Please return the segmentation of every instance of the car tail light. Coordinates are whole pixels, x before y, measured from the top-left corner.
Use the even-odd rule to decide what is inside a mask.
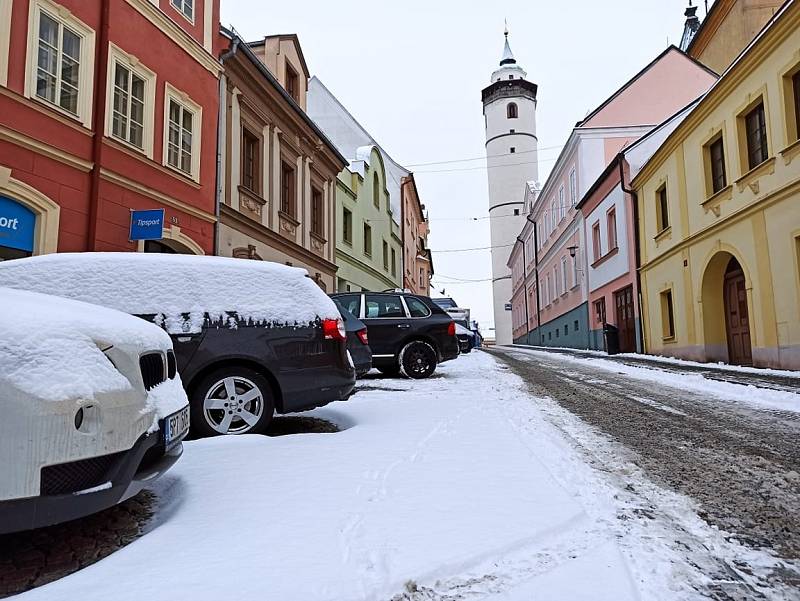
[[[346,340],[346,332],[344,324],[341,319],[327,319],[322,322],[323,332],[325,339],[336,340]]]
[[[455,322],[451,321],[448,326],[448,335],[451,336],[456,336],[456,329]]]
[[[365,329],[359,330],[357,333],[357,335],[361,341],[364,345],[368,345],[369,344],[368,337],[368,331],[365,327]]]

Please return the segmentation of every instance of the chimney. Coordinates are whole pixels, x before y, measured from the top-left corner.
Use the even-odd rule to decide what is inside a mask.
[[[690,0],[689,5],[685,11],[686,22],[681,40],[680,49],[686,51],[700,27],[700,20],[696,13],[697,13],[698,6],[693,6],[692,0]]]

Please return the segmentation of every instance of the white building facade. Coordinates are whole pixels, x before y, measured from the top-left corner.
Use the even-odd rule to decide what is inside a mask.
[[[536,130],[537,85],[526,80],[527,73],[517,64],[509,45],[506,30],[506,41],[499,69],[492,74],[490,85],[481,92],[485,119],[490,218],[495,338],[497,344],[512,344],[512,274],[507,264],[509,255],[525,222],[524,192],[527,181],[538,179],[538,142]]]

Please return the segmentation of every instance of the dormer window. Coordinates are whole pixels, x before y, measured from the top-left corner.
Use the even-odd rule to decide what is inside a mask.
[[[286,62],[286,90],[291,97],[297,102],[299,102],[299,78],[297,72]]]
[[[518,107],[516,103],[509,103],[507,106],[507,119],[514,119],[518,118]]]

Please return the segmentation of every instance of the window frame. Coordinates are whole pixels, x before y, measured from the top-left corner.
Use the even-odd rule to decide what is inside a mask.
[[[200,168],[202,140],[203,110],[201,106],[193,101],[188,94],[184,93],[167,82],[165,88],[163,111],[164,115],[163,130],[162,165],[174,172],[191,179],[198,184],[200,180]],[[183,110],[190,110],[193,116],[192,125],[192,142],[191,173],[186,172],[179,168],[169,164],[168,148],[169,142],[170,102],[174,102],[181,106]]]
[[[676,336],[674,312],[674,296],[672,288],[668,288],[660,292],[661,315],[662,325],[662,341],[668,341],[674,340]]]
[[[712,196],[725,189],[728,185],[728,181],[725,146],[723,133],[721,130],[705,144],[704,149],[705,160],[707,167],[706,171],[707,179],[707,192],[708,196]],[[715,149],[718,145],[721,155],[720,162],[722,173],[720,174],[715,173]],[[717,188],[716,181],[720,175],[722,180],[721,184]]]
[[[170,6],[177,12],[185,19],[193,25],[195,24],[196,12],[196,4],[195,0],[170,0]],[[184,7],[189,3],[191,7],[191,15],[187,15]]]
[[[592,239],[593,257],[595,262],[602,258],[602,243],[600,226],[600,222],[598,219],[592,226]]]
[[[382,249],[383,267],[384,271],[389,271],[389,245],[385,238],[382,242]]]
[[[519,108],[516,102],[511,102],[506,105],[507,113],[507,119],[519,119]]]
[[[343,206],[342,217],[342,241],[352,247],[353,243],[353,222],[352,218],[353,214],[351,210]],[[348,229],[349,231],[349,237],[348,234]]]
[[[572,168],[569,175],[569,186],[571,206],[575,207],[577,203],[577,188],[576,169]]]
[[[394,278],[397,274],[397,253],[395,248],[391,248],[391,274]]]
[[[368,257],[372,259],[372,227],[368,223],[364,222],[362,227],[363,237],[363,254]]]
[[[311,224],[310,229],[311,233],[319,238],[324,240],[325,224],[325,216],[324,195],[322,190],[312,185],[311,192]]]
[[[285,77],[286,85],[285,90],[296,103],[299,103],[300,99],[299,80],[299,74],[287,59],[285,62]]]
[[[242,187],[256,195],[261,195],[262,176],[261,153],[261,137],[256,134],[249,128],[243,124],[241,128],[241,145],[240,169],[241,167],[240,182]],[[248,146],[252,144],[256,147],[251,159],[248,159]],[[247,172],[247,166],[248,162],[252,162],[253,173],[248,176]],[[252,185],[248,187],[247,182],[248,177],[252,180]]]
[[[95,31],[76,17],[67,9],[48,0],[30,0],[29,11],[25,73],[24,96],[45,106],[72,120],[76,120],[88,129],[92,129],[92,118],[95,70]],[[78,81],[77,111],[74,113],[56,103],[37,95],[39,40],[39,25],[42,12],[59,24],[59,32],[65,26],[81,38]],[[58,73],[61,69],[59,60]]]
[[[794,139],[788,142],[792,143],[800,141],[800,67],[789,77],[790,88],[792,95],[792,106],[794,113],[794,120],[795,124]]]
[[[616,218],[616,206],[612,206],[606,213],[607,237],[608,253],[618,249],[618,232]]]
[[[739,124],[743,143],[741,150],[743,172],[749,172],[768,160],[770,154],[767,116],[764,98],[763,95],[740,114]],[[759,154],[762,155],[759,161]]]
[[[297,210],[297,171],[295,166],[285,159],[281,159],[280,172],[280,190],[279,209],[284,215],[296,220]]]
[[[566,255],[561,258],[561,267],[563,283],[563,290],[562,295],[566,295],[571,288],[569,285],[569,269]]]
[[[156,93],[158,80],[157,74],[146,66],[135,56],[127,53],[110,41],[109,46],[107,81],[105,136],[134,150],[145,155],[152,160],[154,156],[154,134]],[[139,147],[127,140],[114,135],[113,128],[113,114],[116,67],[117,63],[145,81],[144,104],[143,147]]]
[[[656,231],[657,235],[665,231],[671,227],[669,215],[669,203],[667,186],[667,182],[664,182],[656,191]]]

